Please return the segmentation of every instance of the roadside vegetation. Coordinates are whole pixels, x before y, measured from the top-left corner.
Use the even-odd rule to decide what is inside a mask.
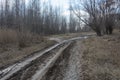
[[[114,34],[109,36],[107,35],[100,37],[95,37],[87,39],[82,42],[83,46],[80,48],[84,49],[81,51],[83,51],[81,55],[81,68],[82,72],[81,70],[82,79],[80,80],[119,80],[120,78],[120,32],[118,31],[116,31],[113,33]]]
[[[30,45],[30,43],[37,43],[38,41],[38,43],[43,41],[43,37],[36,34],[31,33],[27,31],[20,32],[16,30],[12,29],[0,29],[0,45],[2,46],[6,46],[8,44],[13,44],[20,48],[22,48],[26,47]]]
[[[10,29],[1,29],[0,32],[0,68],[6,66],[4,65],[12,64],[12,63],[20,60],[24,58],[25,57],[32,55],[33,55],[33,53],[40,51],[56,43],[53,41],[51,41],[46,39],[42,36],[38,35],[34,33],[31,33],[27,31],[23,32],[20,32],[16,30]]]

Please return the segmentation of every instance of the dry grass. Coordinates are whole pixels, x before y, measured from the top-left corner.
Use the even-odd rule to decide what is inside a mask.
[[[40,51],[54,44],[54,42],[52,41],[48,41],[44,40],[44,41],[38,44],[32,44],[32,46],[27,47],[20,49],[16,47],[9,48],[11,47],[8,48],[10,49],[1,53],[0,54],[0,67],[2,67],[8,64],[11,64],[24,58],[25,57],[27,57],[29,55],[33,55],[35,51],[36,52]]]
[[[49,41],[40,36],[39,35],[28,32],[19,32],[15,30],[7,29],[1,29],[0,32],[0,67],[1,67],[8,64],[12,64],[14,62],[18,61],[27,56],[32,54],[33,53],[37,51],[39,51],[54,44],[54,41]]]
[[[17,41],[17,32],[15,30],[7,29],[0,29],[0,44],[13,43],[17,43],[18,39]]]
[[[3,46],[10,44],[14,45],[12,44],[16,45],[21,48],[28,46],[29,43],[30,45],[31,41],[33,43],[37,42],[41,42],[43,39],[43,37],[39,36],[39,35],[28,32],[20,32],[15,30],[9,29],[0,29],[0,45]]]
[[[83,41],[84,45],[84,52],[83,52],[81,61],[82,63],[82,71],[83,79],[81,80],[120,80],[120,33],[117,32],[110,36],[106,36],[94,38],[86,39],[88,40]]]

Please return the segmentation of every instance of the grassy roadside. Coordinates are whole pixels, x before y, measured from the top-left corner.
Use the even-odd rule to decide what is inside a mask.
[[[120,80],[120,32],[115,32],[113,35],[100,37],[90,38],[85,40],[80,43],[81,45],[82,50],[81,57],[81,71],[82,79],[80,80]]]
[[[21,60],[26,57],[31,55],[35,52],[42,50],[56,43],[54,42],[56,41],[52,41],[48,40],[42,36],[36,35],[38,34],[34,34],[27,32],[17,32],[16,30],[4,29],[2,30],[0,30],[0,68],[4,67],[13,63],[17,61]]]
[[[3,53],[0,53],[0,68],[6,66],[4,65],[9,65],[17,61],[21,60],[25,57],[30,56],[28,55],[32,55],[36,52],[44,49],[56,43],[53,41],[46,41],[44,42],[40,42],[42,43],[31,45],[33,46],[26,47],[22,49],[15,48],[11,48],[11,50],[4,51]]]

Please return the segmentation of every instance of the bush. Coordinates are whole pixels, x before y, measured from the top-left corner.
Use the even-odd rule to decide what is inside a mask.
[[[19,47],[21,47],[22,48],[28,46],[26,45],[30,43],[33,42],[33,38],[34,38],[33,34],[29,32],[19,32],[18,35],[18,43]]]
[[[23,48],[27,46],[29,44],[34,43],[38,42],[37,43],[42,41],[43,39],[43,38],[36,34],[31,33],[27,31],[24,31],[20,32],[16,30],[10,29],[0,29],[0,44],[4,45],[9,44],[16,44],[17,45],[18,43],[18,47]]]
[[[4,44],[13,43],[17,43],[17,32],[15,30],[7,29],[0,29],[0,44]]]

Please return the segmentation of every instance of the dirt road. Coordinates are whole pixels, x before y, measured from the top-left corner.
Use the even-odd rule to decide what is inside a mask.
[[[9,67],[2,70],[0,70],[0,80],[68,80],[72,79],[70,80],[75,80],[79,79],[79,74],[78,76],[79,69],[78,71],[79,65],[78,67],[79,63],[79,56],[76,56],[80,53],[75,51],[79,51],[76,49],[78,48],[73,45],[75,45],[75,41],[78,40],[85,39],[88,37],[78,37],[76,38],[72,38],[68,40],[65,40],[49,48],[42,52],[40,52],[37,54],[31,57],[30,57],[23,61],[19,63],[14,64],[10,66]],[[59,75],[54,75],[55,77],[52,78],[57,78],[55,79],[51,79],[51,78],[53,75],[49,76],[49,70],[53,74],[59,71]],[[62,74],[64,76],[60,77],[62,76],[58,76]],[[53,69],[53,71],[50,70]],[[50,79],[45,79],[48,78]],[[55,70],[57,71],[54,71]],[[74,74],[71,74],[72,73]],[[59,78],[61,79],[58,79]]]
[[[63,55],[61,55],[61,56],[56,62],[56,63],[48,72],[44,77],[42,80],[80,80],[80,45],[77,44],[77,42],[73,42],[75,43],[70,47],[68,47],[70,48],[65,50]]]

